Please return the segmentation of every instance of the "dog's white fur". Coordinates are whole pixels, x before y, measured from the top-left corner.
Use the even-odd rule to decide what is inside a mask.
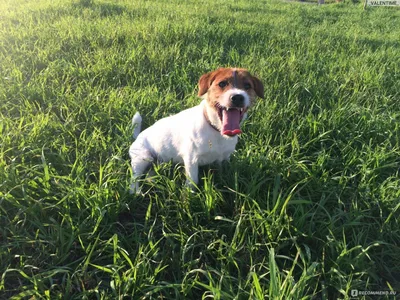
[[[132,121],[135,127],[134,137],[137,139],[131,146],[129,150],[134,181],[131,186],[131,192],[140,193],[140,187],[137,179],[146,172],[153,162],[162,162],[171,161],[184,164],[187,178],[186,184],[190,185],[198,183],[198,167],[204,165],[229,159],[230,155],[234,152],[238,139],[238,135],[232,136],[223,135],[209,124],[203,112],[207,111],[209,122],[218,128],[221,128],[221,122],[216,113],[212,111],[212,107],[207,103],[208,94],[204,94],[202,102],[199,105],[185,110],[175,115],[161,119],[151,126],[139,134],[142,118],[137,112]],[[244,104],[246,111],[250,104],[250,97],[246,91],[236,88],[229,88],[219,98],[218,102],[225,107],[229,107],[231,96],[239,94],[244,96]],[[245,120],[245,114],[241,120]]]

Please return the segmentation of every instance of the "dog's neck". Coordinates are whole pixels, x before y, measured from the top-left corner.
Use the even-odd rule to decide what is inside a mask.
[[[212,128],[218,132],[220,132],[220,129],[219,129],[211,122],[207,112],[207,107],[205,104],[203,108],[203,113],[205,118],[207,122]]]

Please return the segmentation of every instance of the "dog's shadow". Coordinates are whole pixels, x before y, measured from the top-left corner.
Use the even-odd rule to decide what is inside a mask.
[[[251,157],[241,153],[235,153],[229,162],[225,161],[220,164],[212,164],[199,168],[199,184],[195,187],[194,191],[185,185],[186,178],[183,165],[175,165],[171,163],[156,164],[152,174],[141,182],[143,191],[142,195],[130,194],[126,191],[123,206],[117,216],[118,223],[128,232],[134,231],[137,226],[149,226],[156,222],[164,224],[194,224],[201,227],[207,228],[222,218],[228,220],[235,220],[243,208],[255,205],[262,209],[267,207],[268,194],[272,195],[278,170],[268,158],[258,155]]]
[[[262,156],[250,159],[242,156],[233,156],[230,161],[224,161],[221,163],[213,163],[199,168],[199,183],[191,188],[185,185],[186,178],[183,164],[175,164],[170,163],[154,164],[146,177],[140,180],[142,191],[141,195],[132,195],[137,199],[148,199],[153,197],[164,198],[176,198],[174,197],[204,200],[211,198],[221,198],[218,200],[236,199],[238,194],[253,198],[269,189],[274,184],[275,172],[276,166],[272,166],[268,159]]]

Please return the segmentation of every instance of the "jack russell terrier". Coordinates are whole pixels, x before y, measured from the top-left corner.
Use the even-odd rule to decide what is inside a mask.
[[[131,186],[131,193],[141,193],[138,180],[151,166],[153,162],[173,161],[175,163],[183,163],[187,177],[186,184],[192,187],[198,183],[198,168],[201,166],[229,159],[230,155],[234,152],[238,139],[237,135],[241,133],[240,124],[246,118],[248,109],[257,97],[264,98],[264,90],[263,85],[259,79],[251,75],[246,69],[232,68],[220,68],[212,72],[202,75],[198,82],[199,90],[198,95],[203,99],[199,105],[185,110],[175,115],[161,119],[153,125],[140,133],[142,117],[137,112],[132,120],[134,127],[134,136],[135,140],[129,150],[133,175],[133,182]]]

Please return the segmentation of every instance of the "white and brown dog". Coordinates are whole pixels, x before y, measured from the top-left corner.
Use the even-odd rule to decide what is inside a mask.
[[[248,109],[252,104],[257,96],[263,98],[264,88],[260,80],[252,75],[245,69],[231,68],[220,68],[215,71],[202,75],[198,83],[199,87],[198,95],[204,99],[199,105],[185,110],[175,115],[161,119],[153,125],[140,133],[141,121],[141,116],[137,112],[132,121],[135,126],[134,136],[136,139],[129,149],[134,182],[131,186],[131,192],[140,193],[139,184],[136,179],[144,174],[155,161],[171,161],[184,164],[187,178],[186,184],[190,185],[198,183],[198,167],[204,165],[229,159],[230,155],[234,152],[238,139],[237,135],[241,133],[240,125],[242,120],[246,117]]]

